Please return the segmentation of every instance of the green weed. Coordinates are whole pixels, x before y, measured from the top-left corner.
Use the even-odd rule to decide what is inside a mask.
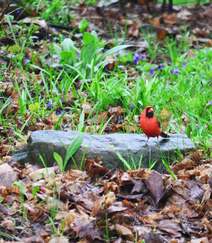
[[[82,143],[83,139],[83,137],[81,136],[77,136],[73,141],[68,147],[65,156],[64,160],[59,153],[55,152],[53,154],[55,160],[60,170],[60,171],[64,172],[68,164],[69,159],[70,160],[80,147]]]
[[[26,188],[23,182],[21,181],[16,181],[12,184],[15,186],[19,189],[19,196],[21,211],[21,213],[26,220],[27,220],[27,210],[24,205],[26,194]]]
[[[170,166],[168,162],[166,160],[162,160],[162,162],[166,170],[171,176],[175,181],[177,178]]]

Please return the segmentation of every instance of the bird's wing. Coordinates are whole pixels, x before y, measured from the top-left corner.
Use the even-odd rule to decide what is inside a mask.
[[[160,128],[161,128],[161,125],[159,121],[157,119],[157,123]]]

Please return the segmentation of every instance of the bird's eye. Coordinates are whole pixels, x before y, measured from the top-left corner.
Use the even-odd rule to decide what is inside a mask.
[[[147,113],[147,117],[149,118],[152,118],[154,116],[154,112],[152,108],[151,111],[150,109]]]

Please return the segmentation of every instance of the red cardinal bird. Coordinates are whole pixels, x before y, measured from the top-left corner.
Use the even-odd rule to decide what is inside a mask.
[[[154,111],[153,107],[149,106],[147,106],[141,114],[140,117],[140,126],[143,131],[146,135],[148,139],[151,137],[156,137],[158,138],[159,136],[164,137],[169,137],[166,133],[162,132],[160,127],[160,123],[154,115]]]

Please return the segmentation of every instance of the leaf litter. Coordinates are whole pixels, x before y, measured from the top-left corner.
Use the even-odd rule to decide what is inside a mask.
[[[142,3],[136,4],[129,2],[126,13],[121,10],[119,5],[115,3],[100,7],[93,7],[82,4],[77,7],[70,7],[70,14],[74,17],[68,25],[55,25],[47,20],[43,20],[36,11],[19,6],[17,1],[9,7],[5,13],[10,13],[13,17],[11,23],[16,30],[24,29],[27,33],[28,26],[35,26],[36,30],[33,34],[33,43],[24,51],[23,63],[24,65],[30,62],[42,69],[44,64],[50,66],[53,64],[58,67],[58,60],[52,60],[49,55],[49,44],[61,34],[65,37],[70,37],[78,42],[82,36],[80,29],[80,22],[86,19],[89,23],[89,27],[88,31],[96,31],[98,35],[105,39],[109,47],[114,45],[114,37],[112,33],[121,33],[127,30],[125,44],[129,44],[130,48],[145,54],[147,50],[148,46],[147,42],[144,37],[147,32],[155,34],[160,44],[164,42],[167,37],[174,37],[177,41],[180,37],[182,32],[182,28],[188,28],[190,31],[189,41],[192,48],[198,48],[202,46],[211,46],[211,5],[209,4],[196,7],[173,7],[177,9],[172,13],[162,13],[156,4],[153,10],[154,15],[146,10],[145,1],[141,1]],[[71,118],[66,110],[76,101],[71,93],[62,98],[62,103],[65,107],[63,111],[59,107],[51,108],[55,110],[45,118],[32,119],[28,111],[25,115],[25,120],[20,118],[20,105],[18,101],[22,98],[18,92],[13,89],[16,82],[20,85],[26,81],[28,77],[34,82],[43,85],[40,70],[30,67],[28,72],[13,67],[13,60],[20,51],[20,47],[14,41],[9,30],[7,18],[2,18],[2,22],[5,32],[5,37],[0,38],[0,42],[3,47],[0,51],[1,56],[0,61],[6,64],[9,68],[3,75],[5,80],[0,83],[0,91],[3,95],[1,98],[6,105],[3,111],[4,117],[12,120],[10,122],[22,130],[23,136],[27,135],[28,131],[42,129],[52,129],[61,123],[60,128],[64,129],[73,128],[70,123],[75,123],[79,119]],[[92,104],[86,102],[83,106],[83,111],[85,115],[86,132],[93,132],[99,129],[102,132],[111,132],[124,131],[137,132],[137,124],[131,123],[124,119],[125,113],[122,107],[110,107],[107,111],[97,114],[95,122],[87,115],[91,110]],[[1,141],[0,142],[0,156],[8,156],[17,141],[17,134],[14,126],[8,126],[8,128],[3,130],[0,128]],[[111,72],[118,63],[115,57],[112,55],[105,60],[105,72]],[[127,69],[129,80],[134,80],[139,76],[134,67],[128,66],[123,67]],[[160,56],[153,61],[160,64],[162,59],[166,58]],[[23,34],[19,36],[18,31],[16,32],[17,38],[29,38]],[[80,88],[82,82],[76,79],[76,87]],[[58,113],[62,113],[63,117],[61,121]],[[166,127],[169,119],[162,124]],[[105,127],[101,128],[101,123],[106,123]],[[185,113],[184,122],[188,123]],[[117,36],[117,41],[121,40],[121,36]],[[9,143],[8,134],[11,139]],[[70,29],[75,31],[70,33]],[[9,8],[13,8],[12,12]]]
[[[181,162],[172,167],[178,179],[174,180],[167,174],[161,174],[153,170],[142,169],[125,172],[121,170],[110,171],[102,165],[100,160],[86,160],[86,171],[70,169],[63,174],[55,167],[41,169],[37,166],[27,165],[20,170],[20,166],[13,162],[13,168],[17,173],[20,183],[7,186],[1,185],[0,190],[0,230],[6,233],[1,237],[6,240],[17,240],[23,242],[46,242],[55,239],[53,234],[61,234],[70,242],[105,242],[105,231],[109,234],[110,242],[130,242],[136,239],[151,242],[181,242],[204,239],[206,243],[212,239],[211,216],[211,179],[212,171],[211,160],[205,160],[196,154],[190,155]],[[185,160],[190,161],[191,166],[187,166]],[[57,233],[52,230],[57,228]],[[21,184],[23,188],[16,186]]]
[[[11,165],[20,183],[11,185],[11,178],[3,178],[4,183],[0,185],[0,237],[6,241],[33,242],[106,242],[109,237],[110,242],[131,242],[135,240],[149,242],[210,242],[212,238],[211,213],[212,203],[211,199],[212,181],[212,161],[203,159],[197,151],[172,167],[177,177],[175,181],[169,176],[145,169],[124,172],[120,170],[110,171],[102,165],[100,160],[87,160],[85,167],[87,171],[69,170],[63,175],[56,167],[41,169],[31,165],[22,166],[12,161]],[[94,30],[101,36],[113,44],[111,32],[121,32],[124,28],[128,28],[126,42],[135,48],[140,47],[140,53],[144,52],[148,46],[146,41],[142,40],[143,31],[153,31],[161,44],[168,37],[180,37],[182,24],[185,28],[185,21],[192,34],[190,38],[192,47],[211,46],[211,6],[207,5],[194,8],[188,7],[179,7],[175,13],[158,14],[156,6],[156,17],[144,10],[143,6],[130,4],[127,13],[123,13],[118,6],[112,5],[101,10],[93,7],[88,7],[82,4],[79,8],[71,8],[77,18],[67,26],[55,25],[37,17],[37,13],[27,14],[23,12],[19,16],[15,11],[13,24],[16,28],[18,24],[27,25],[35,24],[38,29],[34,35],[34,43],[32,49],[26,50],[24,62],[28,62],[34,56],[34,50],[37,56],[35,62],[39,67],[41,63],[37,52],[45,53],[48,41],[61,33],[65,36],[69,36],[69,31],[78,26],[82,18],[88,19],[90,23],[89,30]],[[20,83],[26,79],[26,73],[15,70],[15,75],[9,73],[5,75],[5,81],[0,83],[0,91],[10,99],[3,112],[6,117],[17,113],[19,94],[12,88],[15,81]],[[124,112],[123,107],[115,106],[97,115],[99,124],[103,121],[109,121],[103,132],[115,132],[125,129]],[[1,141],[0,146],[0,155],[6,157],[0,163],[10,159],[8,155],[12,148],[7,137],[15,137],[15,131],[11,128],[6,130],[0,126]],[[52,129],[58,118],[55,111],[43,120],[39,119],[35,124],[30,124],[23,130],[26,134],[29,130],[46,129]],[[11,50],[15,44],[14,40],[8,36],[0,38],[0,44],[12,48],[1,51],[0,63],[10,65],[13,57]],[[109,72],[113,70],[118,61],[112,56],[106,60],[105,71]],[[91,109],[92,105],[86,102],[83,106],[85,116]],[[73,99],[71,93],[69,97],[64,97],[64,102],[69,106]],[[33,77],[36,82],[41,82],[40,74],[36,71]],[[165,111],[164,126],[169,118],[169,111]],[[16,116],[17,127],[23,126]],[[137,75],[133,69],[132,79]],[[47,54],[46,63],[51,62]],[[9,24],[3,21],[1,25],[6,26]],[[108,26],[113,29],[108,32]],[[75,84],[80,86],[80,80]],[[183,121],[186,123],[186,113]],[[75,33],[74,38],[79,39]],[[18,81],[15,76],[20,76]]]

